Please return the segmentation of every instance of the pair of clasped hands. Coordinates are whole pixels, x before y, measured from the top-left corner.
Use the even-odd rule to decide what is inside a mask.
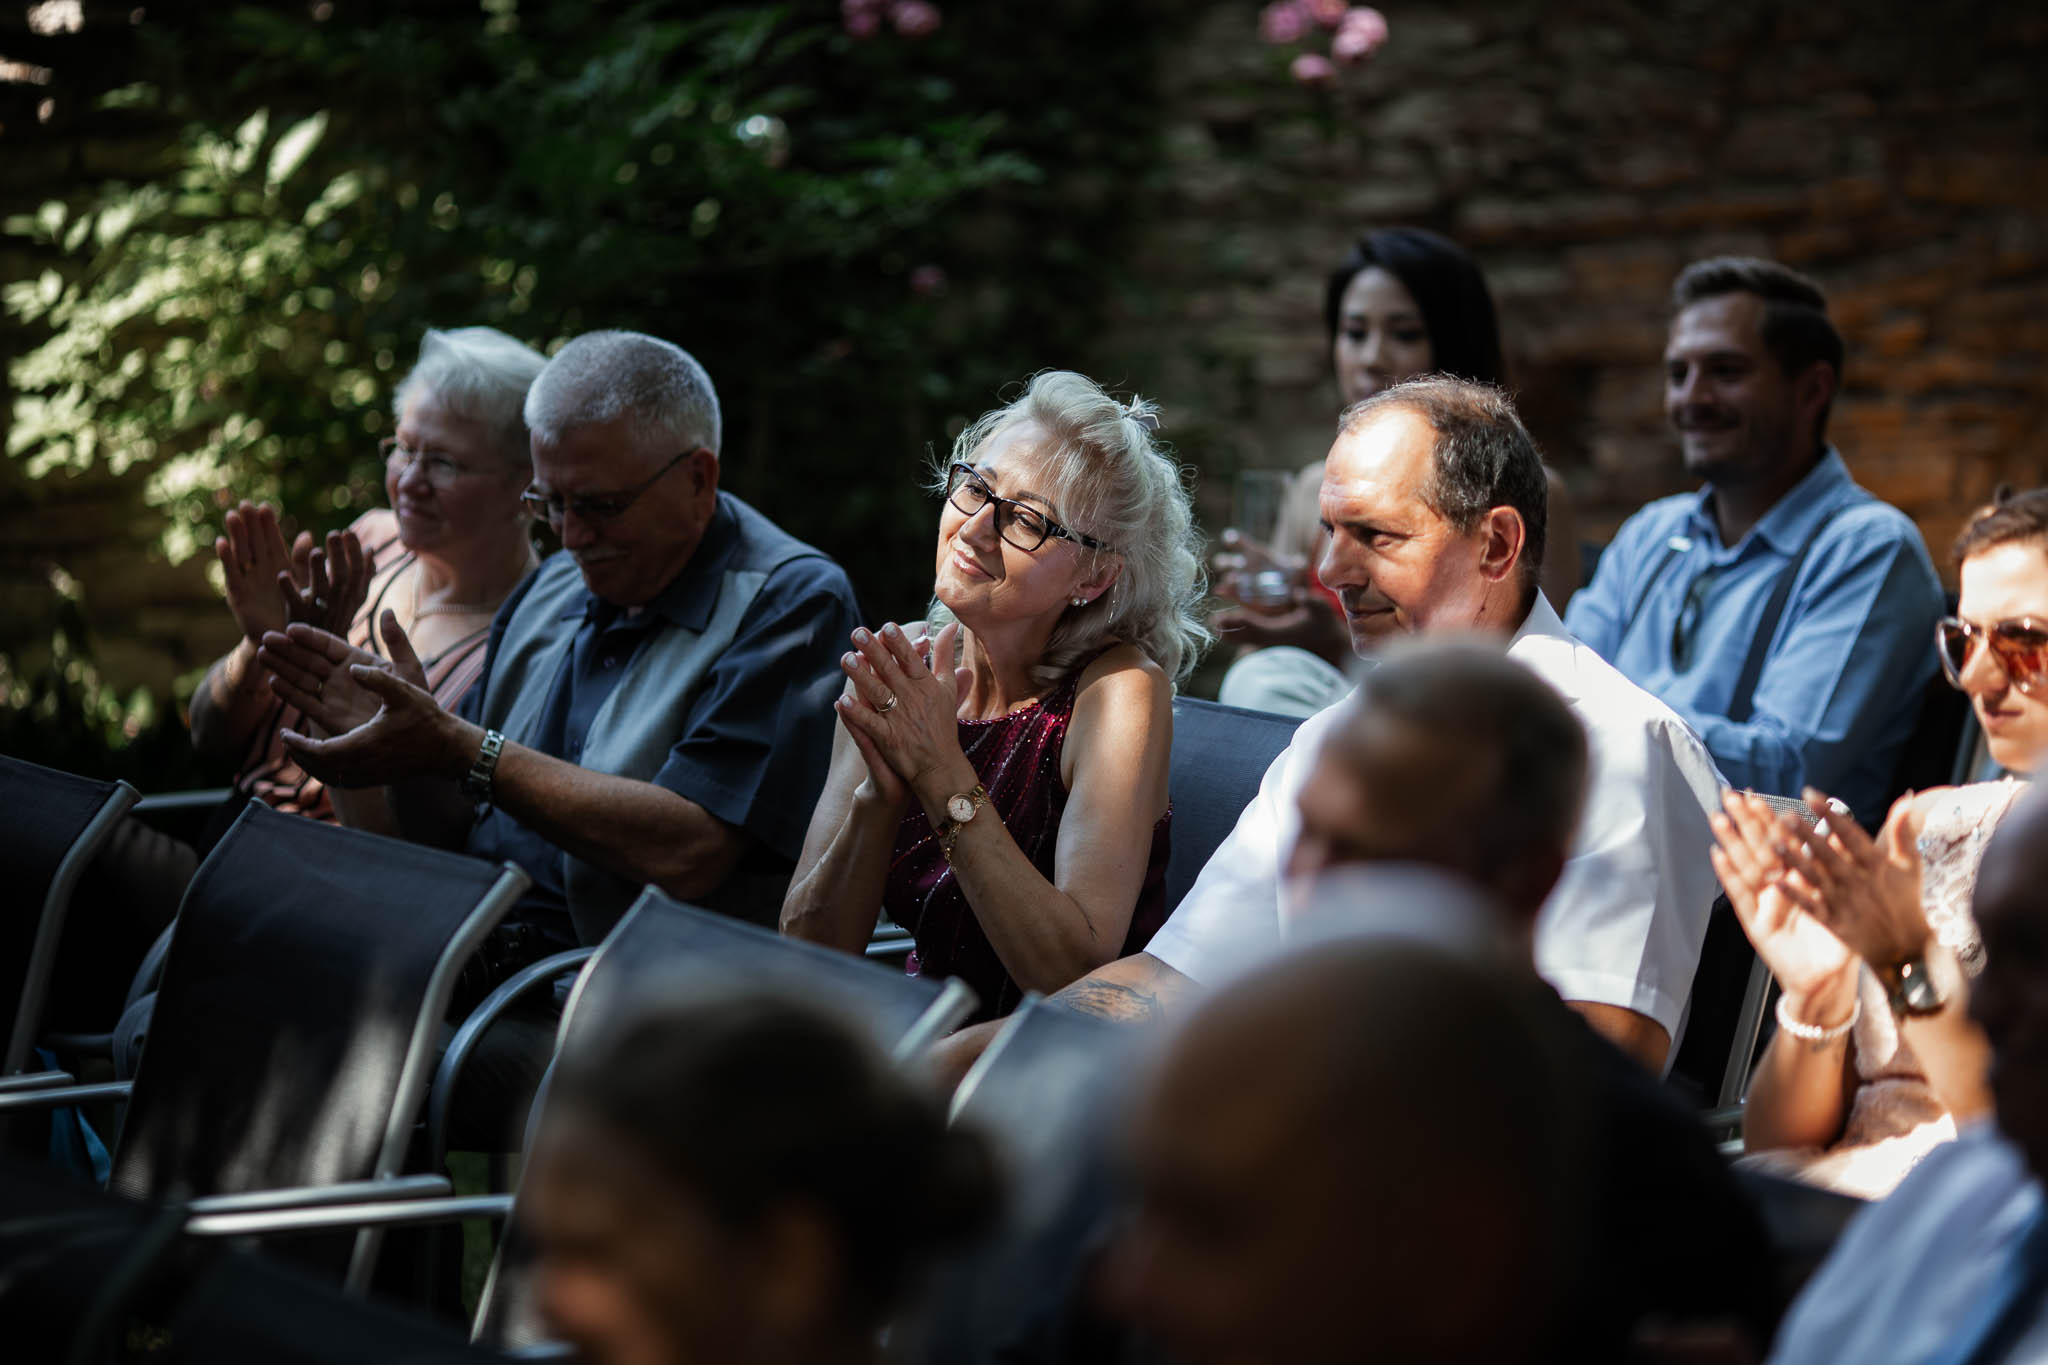
[[[1782,987],[1790,1014],[1813,1026],[1831,1029],[1850,1017],[1854,1008],[1858,960],[1880,969],[1924,955],[1932,937],[1922,902],[1922,875],[1913,792],[1895,802],[1875,839],[1857,824],[1846,806],[1809,787],[1801,797],[1820,822],[1811,825],[1796,812],[1777,810],[1752,793],[1724,791],[1722,811],[1711,818],[1718,846],[1709,851],[1713,866],[1756,951]]]
[[[914,635],[891,621],[876,631],[860,628],[852,634],[853,649],[842,656],[841,667],[849,680],[834,708],[867,767],[867,794],[891,809],[901,809],[915,793],[942,801],[946,792],[962,790],[948,770],[968,766],[959,742],[958,711],[971,685],[972,671],[961,665],[959,623],[949,623],[928,640],[918,626]]]
[[[425,672],[393,612],[384,610],[378,625],[390,657],[388,661],[349,644],[346,637],[367,596],[376,565],[353,532],[329,532],[322,546],[304,531],[287,547],[275,508],[246,501],[228,513],[214,549],[222,566],[229,607],[267,677],[270,693],[299,710],[324,735],[282,731],[283,742],[305,769],[327,781],[350,786],[349,745],[323,736],[342,736],[396,708],[414,725],[424,718],[421,707],[441,711],[427,690]]]

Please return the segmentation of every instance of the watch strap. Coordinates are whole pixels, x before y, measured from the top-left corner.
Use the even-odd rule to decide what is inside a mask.
[[[963,794],[972,804],[972,809],[966,818],[958,820],[948,819],[938,833],[942,854],[950,864],[954,846],[961,830],[974,819],[989,798],[984,785],[978,783],[968,792]]]
[[[483,802],[491,800],[495,771],[504,743],[504,734],[495,730],[486,730],[478,756],[461,780],[460,788],[463,794],[475,801]]]

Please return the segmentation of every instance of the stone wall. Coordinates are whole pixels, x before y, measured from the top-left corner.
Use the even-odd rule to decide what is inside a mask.
[[[1324,449],[1337,400],[1327,367],[1320,312],[1322,275],[1362,228],[1402,222],[1434,227],[1470,246],[1486,268],[1500,308],[1512,380],[1529,423],[1579,501],[1585,535],[1601,541],[1641,501],[1686,487],[1662,414],[1659,364],[1669,281],[1687,260],[1724,251],[1771,256],[1814,274],[1828,290],[1851,357],[1831,431],[1861,482],[1915,516],[1942,564],[1958,521],[2001,480],[2040,484],[2048,451],[2048,218],[2048,14],[2031,5],[1540,4],[1466,0],[1414,5],[1384,3],[1392,38],[1371,65],[1320,91],[1289,82],[1282,52],[1259,42],[1252,4],[1214,4],[1184,30],[1161,72],[1168,131],[1157,176],[1134,208],[1152,223],[1122,327],[1103,343],[1111,368],[1157,387],[1185,452],[1206,465],[1210,521],[1224,514],[1231,467],[1302,462]]]

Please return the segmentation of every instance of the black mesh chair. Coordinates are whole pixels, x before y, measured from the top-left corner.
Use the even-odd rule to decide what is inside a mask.
[[[1173,809],[1171,854],[1166,877],[1165,896],[1168,912],[1175,908],[1256,793],[1267,768],[1292,739],[1300,719],[1186,697],[1174,699],[1174,739],[1169,778],[1169,794]]]
[[[4,818],[7,836],[0,840],[0,987],[0,1016],[9,1026],[0,1076],[15,1077],[25,1070],[42,1023],[45,996],[74,888],[120,819],[139,797],[126,782],[99,782],[0,756],[0,818]],[[69,1078],[54,1074],[50,1079],[58,1084]]]
[[[138,1340],[148,1361],[171,1365],[183,1362],[322,1365],[364,1361],[451,1362],[498,1359],[430,1320],[350,1299],[303,1272],[212,1242],[182,1236],[187,1213],[178,1206],[140,1203],[53,1178],[44,1169],[0,1165],[0,1331],[23,1359],[97,1363],[133,1359]]]
[[[276,813],[252,801],[202,865],[188,889],[165,960],[152,1032],[134,1081],[0,1096],[0,1112],[70,1102],[127,1099],[109,1189],[131,1197],[197,1201],[194,1207],[211,1213],[390,1196],[399,1192],[446,1193],[443,1177],[396,1182],[424,1095],[440,1026],[461,966],[529,883],[517,869]],[[346,1278],[351,1289],[366,1285],[378,1246],[374,1232],[355,1239]],[[339,1259],[331,1244],[309,1258],[330,1263]]]
[[[1032,996],[1013,1015],[956,1088],[951,1119],[982,1131],[997,1147],[1007,1200],[999,1229],[983,1246],[941,1269],[932,1287],[923,1321],[908,1328],[915,1360],[952,1363],[1097,1358],[1108,1324],[1094,1317],[1087,1286],[1093,1255],[1101,1248],[1116,1194],[1113,1144],[1138,1052],[1151,1040],[1147,1032],[1100,1021]]]
[[[842,1015],[900,1061],[915,1057],[973,1010],[976,1000],[965,984],[908,977],[855,956],[782,937],[766,929],[676,902],[650,886],[595,952],[585,949],[534,964],[525,974],[535,981],[551,980],[565,970],[579,970],[561,1026],[559,1046],[569,1046],[641,1009],[736,990],[780,991]],[[504,1219],[514,1214],[516,1195],[490,1195],[368,1202],[347,1208],[230,1211],[195,1220],[195,1230],[217,1236],[260,1235],[372,1224],[384,1227],[433,1224],[473,1218]],[[500,1243],[478,1307],[474,1337],[493,1346],[533,1347],[541,1340],[529,1293],[530,1250],[513,1216]],[[508,1001],[515,978],[472,1014],[448,1049],[488,1028],[493,1001]],[[544,1080],[528,1123],[529,1135],[545,1122],[547,1084]]]

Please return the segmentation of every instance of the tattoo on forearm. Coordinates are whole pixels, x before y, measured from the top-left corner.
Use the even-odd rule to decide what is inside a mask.
[[[1118,983],[1098,981],[1084,978],[1049,997],[1049,1002],[1058,1004],[1077,1013],[1118,1022],[1144,1023],[1157,1021],[1166,1013],[1157,994]]]

